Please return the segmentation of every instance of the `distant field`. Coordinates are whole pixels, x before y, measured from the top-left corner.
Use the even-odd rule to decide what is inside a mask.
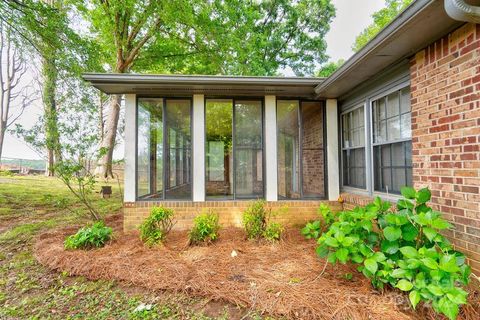
[[[33,169],[40,170],[44,170],[46,166],[46,162],[43,160],[34,160],[16,159],[2,158],[1,163],[1,164],[10,165],[14,165],[20,167],[27,167]]]

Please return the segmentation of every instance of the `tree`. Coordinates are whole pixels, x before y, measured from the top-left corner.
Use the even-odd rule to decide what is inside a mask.
[[[359,51],[362,47],[374,37],[386,26],[394,19],[413,1],[411,0],[385,0],[385,8],[382,9],[376,12],[372,15],[373,19],[373,23],[363,30],[357,37],[352,47],[355,52]]]
[[[68,15],[70,8],[64,1],[56,0],[24,0],[22,1],[0,1],[0,12],[1,18],[18,36],[24,40],[25,48],[28,47],[32,50],[34,63],[38,63],[40,67],[40,83],[44,113],[41,122],[43,123],[42,134],[37,133],[37,137],[43,137],[44,141],[35,140],[34,147],[38,150],[40,146],[46,150],[48,162],[48,174],[53,176],[55,161],[61,160],[61,150],[60,135],[58,127],[58,101],[60,94],[58,88],[58,82],[69,77],[79,77],[82,70],[87,69],[81,67],[86,65],[90,66],[92,61],[90,57],[95,50],[92,50],[91,43],[83,40],[70,26],[72,20]],[[25,133],[22,127],[17,133]]]
[[[326,61],[324,38],[335,11],[329,0],[304,0],[293,2],[285,0],[273,1],[246,1],[240,0],[218,1],[186,0],[159,1],[147,0],[133,1],[113,0],[76,0],[77,5],[91,25],[91,32],[97,36],[96,41],[101,44],[110,71],[115,73],[138,72],[259,75],[276,75],[280,68],[289,66],[298,74],[312,74],[316,64]],[[111,175],[111,166],[117,131],[121,97],[116,95],[111,100],[105,123],[105,132],[100,147],[109,150],[99,163],[97,173],[105,177]]]
[[[319,77],[328,77],[333,73],[346,62],[345,61],[344,59],[339,59],[337,62],[331,61],[324,65],[317,71],[316,76]]]
[[[14,36],[10,27],[0,20],[0,160],[1,162],[3,144],[6,131],[23,113],[26,107],[32,103],[34,97],[34,93],[31,89],[30,85],[21,82],[24,78],[24,76],[27,71],[27,67],[25,59],[25,53],[20,50],[21,43]],[[15,113],[11,112],[15,109]]]

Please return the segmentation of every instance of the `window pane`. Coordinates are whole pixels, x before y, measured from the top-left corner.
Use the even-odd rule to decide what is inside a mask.
[[[157,198],[161,199],[163,195],[163,127],[162,116],[163,100],[156,98],[138,98],[137,131],[137,197],[142,198]]]
[[[389,118],[387,121],[387,137],[388,141],[392,141],[397,140],[400,138],[400,125],[399,120],[400,120],[399,116],[395,116],[397,117]]]
[[[206,144],[207,148],[206,153],[206,196],[211,199],[219,198],[220,199],[233,199],[233,170],[232,143],[233,100],[227,100],[211,99],[206,101]]]
[[[397,92],[395,92],[387,96],[387,118],[391,118],[391,117],[399,115],[399,93]]]
[[[166,171],[166,190],[165,195],[166,199],[191,199],[191,182],[189,178],[188,168],[192,165],[185,166],[184,164],[192,162],[190,158],[191,132],[191,105],[190,100],[166,99],[166,125],[168,134],[166,144],[168,149],[165,154],[168,157]]]
[[[236,182],[235,192],[237,197],[242,198],[257,198],[263,196],[263,184],[262,177],[257,174],[261,173],[263,155],[262,144],[262,103],[259,101],[236,101],[235,106],[235,139],[235,166]]]
[[[399,194],[402,187],[412,185],[411,141],[378,146],[374,146],[374,185],[375,191],[394,193]]]
[[[404,113],[410,112],[411,108],[410,91],[410,87],[408,87],[403,89],[402,89],[400,95],[401,93],[400,107],[401,105],[401,111],[402,115]]]
[[[302,102],[301,112],[302,126],[302,192],[304,198],[321,197],[324,195],[324,164],[323,133],[323,107],[321,102]]]
[[[299,147],[299,102],[295,100],[287,101],[278,100],[277,103],[277,142],[278,186],[278,194],[279,198],[290,199],[300,198],[300,170]]]
[[[410,113],[406,113],[401,116],[401,137],[404,138],[410,138],[411,136],[411,115]]]

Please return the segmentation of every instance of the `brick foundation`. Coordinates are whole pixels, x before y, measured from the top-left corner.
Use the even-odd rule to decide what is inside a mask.
[[[141,202],[125,203],[124,210],[124,230],[132,230],[137,228],[145,218],[149,215],[151,207],[156,206],[163,206],[171,208],[175,211],[175,217],[177,221],[175,228],[179,230],[185,230],[192,227],[194,217],[203,211],[211,210],[219,214],[220,222],[223,227],[242,227],[242,213],[251,202],[249,201],[217,201],[195,202],[173,202],[165,201],[161,202],[147,201]],[[278,201],[276,202],[268,202],[266,205],[274,210],[279,210],[279,214],[273,219],[287,226],[298,226],[303,225],[308,221],[318,219],[319,216],[317,210],[321,202],[327,203],[333,211],[338,211],[342,210],[342,205],[334,201]]]

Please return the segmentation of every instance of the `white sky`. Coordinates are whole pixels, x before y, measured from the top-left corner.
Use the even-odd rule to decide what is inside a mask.
[[[327,53],[332,61],[336,61],[340,59],[348,59],[353,53],[351,47],[357,35],[372,21],[371,16],[374,12],[380,10],[384,5],[384,0],[332,0],[337,10],[336,17],[333,21],[329,32],[326,37],[327,45]],[[3,148],[3,157],[30,159],[40,159],[40,156],[33,151],[22,141],[14,137],[7,133]],[[22,117],[18,122],[27,127],[32,126],[41,110],[36,102],[36,106],[26,111]],[[121,158],[122,150],[116,150],[116,152]]]

